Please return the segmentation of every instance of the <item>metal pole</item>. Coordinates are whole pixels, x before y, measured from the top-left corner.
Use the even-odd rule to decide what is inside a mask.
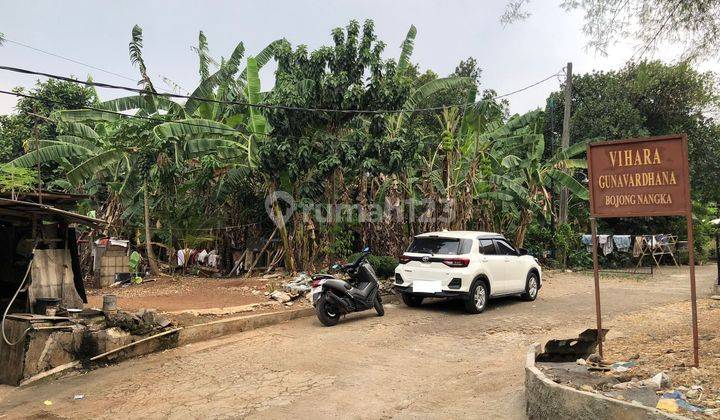
[[[718,231],[715,238],[716,240],[716,254],[717,276],[717,285],[720,286],[720,247],[719,249],[720,241],[720,231]]]
[[[688,199],[688,211],[686,217],[687,221],[688,241],[689,254],[690,274],[691,302],[692,320],[693,355],[694,357],[694,366],[699,368],[699,353],[698,330],[697,312],[695,271],[694,250],[694,240],[692,220],[692,212]]]
[[[566,66],[566,77],[564,95],[564,110],[563,125],[561,143],[561,149],[564,151],[568,149],[569,145],[569,128],[571,112],[572,86],[572,63],[568,62]],[[567,187],[562,187],[560,193],[560,205],[558,219],[558,224],[563,224],[567,223],[568,215],[568,211],[569,193]]]
[[[34,123],[33,130],[34,134],[36,150],[37,168],[37,190],[38,200],[39,204],[43,204],[42,195],[41,165],[40,152],[39,133],[37,125],[37,119]],[[36,107],[34,107],[33,110],[36,114]]]
[[[599,280],[598,246],[597,231],[597,220],[592,216],[590,219],[591,223],[593,266],[594,282],[595,304],[597,330],[598,350],[601,360],[603,357],[603,335],[601,313],[600,285]]]

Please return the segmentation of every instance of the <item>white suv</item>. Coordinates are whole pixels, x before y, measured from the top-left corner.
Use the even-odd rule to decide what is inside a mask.
[[[488,298],[509,295],[520,295],[527,300],[535,300],[542,283],[541,267],[535,258],[527,254],[527,250],[514,248],[501,234],[471,231],[443,231],[427,233],[416,236],[407,250],[400,258],[400,263],[395,270],[395,289],[401,293],[403,301],[410,307],[420,306],[425,297],[459,298],[464,300],[466,309],[469,313],[480,313],[485,309]]]

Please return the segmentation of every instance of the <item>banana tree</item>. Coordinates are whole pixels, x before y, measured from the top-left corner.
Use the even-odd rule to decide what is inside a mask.
[[[528,227],[537,214],[549,219],[553,213],[552,202],[553,194],[561,187],[566,187],[574,198],[588,200],[588,190],[571,175],[573,170],[586,168],[586,161],[573,158],[585,152],[586,142],[576,143],[565,151],[561,150],[544,160],[545,143],[542,132],[543,126],[543,112],[538,110],[521,115],[514,116],[503,126],[486,136],[494,141],[489,154],[492,159],[495,174],[491,180],[513,197],[513,201],[519,212],[515,230],[515,242],[518,247],[522,247]]]

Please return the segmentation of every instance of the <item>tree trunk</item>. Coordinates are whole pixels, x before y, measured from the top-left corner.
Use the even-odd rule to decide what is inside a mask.
[[[278,230],[280,233],[285,251],[285,269],[294,274],[296,271],[294,255],[295,249],[291,246],[286,226],[282,212],[276,199],[272,201],[272,207]],[[276,191],[276,187],[273,181],[269,181],[269,194],[274,195]]]
[[[143,181],[144,218],[145,232],[146,252],[148,260],[148,266],[152,275],[156,276],[160,274],[157,262],[157,260],[152,247],[152,236],[149,211],[148,188],[147,181]]]
[[[521,213],[520,221],[516,230],[515,245],[518,248],[522,247],[524,242],[525,236],[530,223],[531,223],[533,215],[531,211],[524,209]]]

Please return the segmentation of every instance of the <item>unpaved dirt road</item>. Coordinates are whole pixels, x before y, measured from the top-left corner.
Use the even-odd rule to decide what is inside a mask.
[[[397,304],[387,306],[385,317],[379,318],[372,311],[350,316],[333,328],[323,328],[315,318],[307,318],[168,351],[89,372],[22,389],[0,388],[0,418],[241,418],[383,418],[387,417],[456,418],[524,418],[523,365],[526,347],[534,341],[572,336],[594,324],[592,277],[587,274],[557,273],[550,275],[536,302],[530,303],[508,298],[492,302],[485,314],[465,315],[460,304],[437,301],[413,310]],[[689,298],[687,272],[666,268],[651,279],[603,278],[603,311],[612,335],[615,315]],[[706,295],[715,275],[715,266],[698,268],[699,292]],[[73,400],[75,394],[84,394],[82,400]]]

